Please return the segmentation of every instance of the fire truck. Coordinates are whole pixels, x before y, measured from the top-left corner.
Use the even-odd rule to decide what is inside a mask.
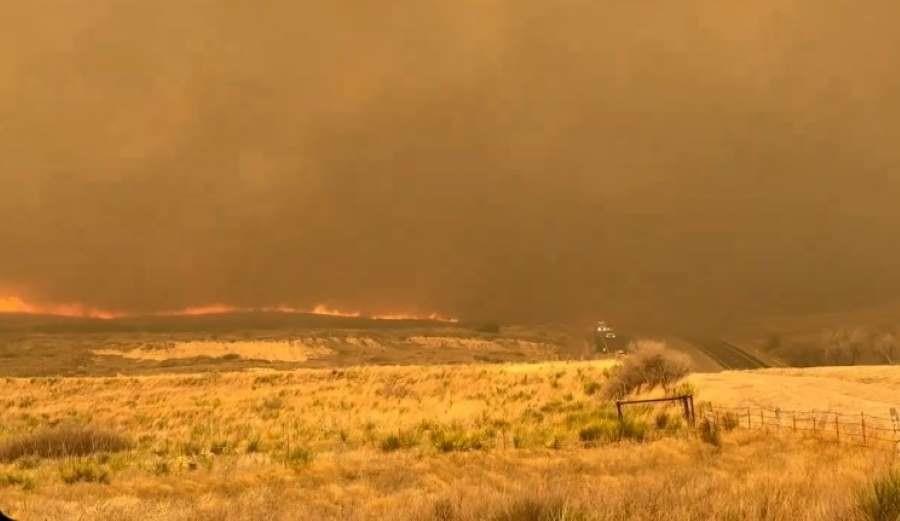
[[[617,337],[615,330],[605,321],[598,321],[593,332],[594,344],[597,351],[605,353],[612,351]]]

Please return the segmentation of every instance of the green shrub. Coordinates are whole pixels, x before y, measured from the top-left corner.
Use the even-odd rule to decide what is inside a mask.
[[[431,444],[440,452],[452,452],[459,451],[480,450],[491,446],[494,435],[493,431],[489,429],[481,430],[468,430],[457,424],[446,426],[439,426],[430,431]]]
[[[647,436],[647,425],[645,422],[626,417],[623,421],[619,423],[618,428],[619,439],[626,439],[640,442],[645,440]]]
[[[599,392],[602,388],[601,384],[597,382],[592,381],[584,384],[584,392],[586,395],[591,396]]]
[[[490,517],[490,521],[583,521],[587,519],[587,515],[582,511],[578,510],[562,499],[554,498],[529,498],[518,499],[501,512]]]
[[[698,426],[698,430],[701,440],[709,444],[717,447],[721,445],[721,440],[719,430],[715,424],[707,419],[703,419]]]
[[[408,449],[417,446],[419,443],[419,438],[415,432],[409,431],[401,431],[396,434],[391,434],[384,438],[380,443],[381,450],[385,452],[391,452],[402,449]]]
[[[209,448],[210,453],[216,455],[220,455],[224,454],[227,450],[228,444],[227,440],[221,439],[212,441]]]
[[[245,453],[250,454],[260,452],[261,448],[262,442],[261,438],[257,435],[256,435],[248,439],[244,451]]]
[[[698,391],[696,387],[693,383],[684,381],[686,382],[681,382],[672,387],[668,391],[669,396],[683,396],[687,395],[692,396],[696,399],[698,395]]]
[[[197,442],[190,440],[185,442],[180,445],[180,451],[182,455],[187,456],[196,456],[200,455],[203,451],[203,447]]]
[[[435,501],[432,508],[432,514],[431,519],[434,521],[452,521],[457,518],[456,509],[453,503],[447,499],[440,499]]]
[[[160,460],[155,461],[153,465],[152,471],[156,476],[166,475],[170,473],[170,468],[167,460],[163,459],[158,459]]]
[[[663,430],[669,425],[669,416],[665,411],[661,411],[656,415],[655,420],[656,429]]]
[[[300,446],[302,447],[295,447],[289,450],[285,455],[285,464],[294,468],[308,466],[314,460],[315,454],[310,448]]]
[[[733,430],[739,426],[739,419],[737,415],[729,412],[724,414],[720,418],[720,422],[722,427],[725,431],[729,431]]]
[[[601,421],[589,425],[583,428],[579,432],[579,439],[583,442],[588,443],[617,441],[618,437],[618,428],[617,424],[611,421]]]
[[[109,483],[110,479],[110,474],[108,469],[90,460],[75,459],[64,463],[60,468],[61,480],[67,484],[73,484],[79,482],[102,483]]]
[[[868,521],[897,521],[900,517],[900,470],[896,469],[876,479],[875,479],[865,491],[860,495],[858,506],[863,518]]]
[[[34,480],[27,474],[19,472],[0,472],[0,488],[12,486],[19,486],[26,490],[30,490],[34,488]]]

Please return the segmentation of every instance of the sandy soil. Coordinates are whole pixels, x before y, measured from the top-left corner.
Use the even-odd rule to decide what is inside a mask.
[[[503,338],[490,339],[442,336],[414,336],[404,339],[387,340],[361,336],[340,337],[305,337],[291,340],[213,341],[202,340],[174,342],[165,344],[151,344],[133,348],[103,349],[93,349],[92,354],[99,356],[117,356],[132,360],[155,361],[190,359],[199,357],[218,358],[232,356],[245,360],[262,360],[274,362],[303,362],[322,359],[334,355],[336,351],[349,349],[354,350],[364,349],[379,352],[386,352],[390,349],[414,350],[428,352],[435,350],[488,353],[497,352],[515,352],[525,357],[540,359],[555,351],[555,346],[545,343]]]
[[[263,360],[293,362],[304,362],[311,359],[324,357],[330,354],[331,350],[319,345],[307,345],[298,341],[261,341],[241,342],[190,341],[174,343],[168,346],[162,346],[151,348],[141,348],[124,351],[108,349],[94,350],[94,355],[109,356],[119,356],[130,359],[156,361],[202,357],[218,358],[228,356],[234,356],[250,360]]]

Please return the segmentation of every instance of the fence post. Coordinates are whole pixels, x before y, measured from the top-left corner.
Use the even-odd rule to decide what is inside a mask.
[[[751,415],[750,408],[747,408],[747,426],[748,430],[751,429]]]
[[[622,407],[621,401],[616,401],[616,404],[618,419],[620,423],[624,421]]]
[[[867,446],[866,426],[865,421],[865,416],[864,412],[861,412],[861,429],[863,445]]]
[[[898,438],[898,431],[900,431],[900,416],[895,408],[891,408],[892,423],[893,423],[894,438],[895,442],[900,442],[900,438]]]
[[[796,432],[797,430],[796,417],[796,413],[792,413],[792,422],[793,432]]]
[[[839,443],[840,441],[840,431],[839,414],[835,412],[835,422],[836,438]]]
[[[815,412],[814,410],[811,414],[812,420],[812,428],[813,434],[815,437],[816,431],[816,419]]]
[[[766,427],[764,417],[764,413],[763,409],[760,409],[760,427],[761,429],[765,429]]]

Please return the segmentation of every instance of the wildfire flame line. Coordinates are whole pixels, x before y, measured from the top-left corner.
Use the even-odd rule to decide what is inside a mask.
[[[198,316],[247,312],[264,312],[294,314],[303,314],[355,318],[368,318],[378,320],[423,320],[452,323],[457,323],[458,319],[444,316],[437,313],[423,314],[401,312],[366,315],[358,311],[347,311],[321,304],[314,306],[311,310],[284,306],[276,306],[256,308],[247,308],[221,304],[189,307],[181,310],[164,311],[148,314],[152,316]],[[80,304],[42,305],[32,304],[19,297],[0,297],[0,313],[34,314],[81,318],[88,318],[108,320],[139,316],[135,314],[98,309]]]

